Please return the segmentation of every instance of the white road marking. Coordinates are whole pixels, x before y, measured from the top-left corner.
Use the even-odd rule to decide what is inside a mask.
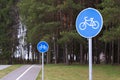
[[[16,80],[18,80],[25,74],[35,65],[33,65],[29,67],[24,73],[19,76]]]

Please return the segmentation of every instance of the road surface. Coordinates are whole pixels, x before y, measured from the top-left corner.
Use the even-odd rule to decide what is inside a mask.
[[[39,65],[25,65],[19,68],[14,71],[13,71],[1,79],[0,80],[36,80],[37,77],[41,69],[41,66]]]

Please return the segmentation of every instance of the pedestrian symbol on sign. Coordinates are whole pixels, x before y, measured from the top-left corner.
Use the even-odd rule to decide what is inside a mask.
[[[40,50],[44,49],[45,51],[47,47],[46,45],[42,45],[42,43],[40,46]]]

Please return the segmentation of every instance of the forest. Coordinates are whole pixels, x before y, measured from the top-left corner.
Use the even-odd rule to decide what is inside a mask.
[[[37,63],[41,62],[41,53],[38,52],[36,47],[38,42],[42,40],[47,41],[49,44],[49,50],[45,55],[45,63],[53,63],[55,64],[60,63],[71,64],[75,63],[82,64],[88,64],[88,40],[82,37],[77,33],[75,25],[76,18],[79,13],[80,12],[84,9],[90,7],[99,10],[103,17],[103,27],[101,32],[97,36],[93,38],[93,50],[92,48],[93,53],[92,54],[93,64],[120,64],[120,34],[119,36],[120,28],[120,0],[28,0],[0,0],[0,64],[31,63]],[[29,57],[29,50],[30,48],[29,46],[31,43],[32,47],[32,59],[28,59],[26,60],[21,57],[15,57],[14,54],[17,48],[15,47],[19,45],[18,34],[18,30],[20,22],[26,27],[27,31],[26,38],[25,37],[26,45],[23,46],[28,48],[27,49],[28,51],[27,56]],[[103,55],[102,59],[101,59],[100,55]]]

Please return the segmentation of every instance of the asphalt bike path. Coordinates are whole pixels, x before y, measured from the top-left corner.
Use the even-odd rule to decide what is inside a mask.
[[[0,70],[2,70],[6,68],[12,66],[10,65],[0,65]]]
[[[37,77],[41,69],[41,66],[39,65],[25,65],[13,71],[1,79],[0,80],[36,80]]]

